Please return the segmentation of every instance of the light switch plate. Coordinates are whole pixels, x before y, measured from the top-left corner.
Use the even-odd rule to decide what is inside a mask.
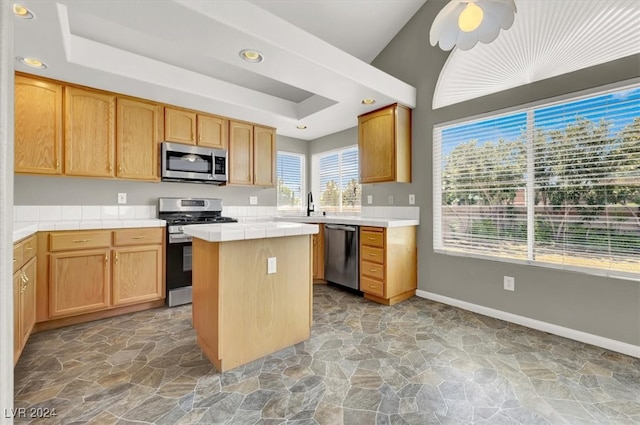
[[[371,195],[367,195],[367,202],[368,204],[372,204],[373,202],[373,196]]]
[[[415,203],[415,194],[409,194],[409,203],[410,205],[414,205]]]
[[[394,203],[394,197],[393,195],[389,195],[388,197],[388,201],[389,205],[393,205]]]
[[[258,200],[257,196],[250,196],[249,199],[250,197],[249,202],[250,200],[250,205],[256,205],[258,204]]]
[[[118,204],[126,204],[127,202],[127,194],[125,193],[118,193]]]
[[[503,280],[504,290],[513,291],[515,291],[515,278],[510,276],[504,276]]]
[[[269,257],[267,263],[267,272],[268,274],[272,274],[276,273],[277,269],[277,262],[276,257]]]

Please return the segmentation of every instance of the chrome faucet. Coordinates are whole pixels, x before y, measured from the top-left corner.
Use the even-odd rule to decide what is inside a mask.
[[[311,212],[314,212],[313,199],[312,192],[310,191],[307,196],[307,208],[306,215],[309,216],[311,215]]]

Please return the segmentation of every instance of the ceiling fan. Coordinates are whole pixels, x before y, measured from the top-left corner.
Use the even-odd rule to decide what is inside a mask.
[[[455,46],[462,50],[468,50],[475,46],[478,42],[489,43],[497,38],[501,29],[507,30],[512,26],[517,10],[515,0],[451,0],[438,14],[434,20],[430,32],[430,42],[432,46],[439,44],[440,48],[446,51],[450,50]]]

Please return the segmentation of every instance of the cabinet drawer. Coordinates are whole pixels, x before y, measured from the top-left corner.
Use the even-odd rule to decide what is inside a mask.
[[[384,250],[381,248],[372,247],[364,245],[361,248],[361,260],[366,261],[374,262],[380,264],[384,264]]]
[[[14,273],[21,268],[24,263],[23,258],[23,243],[21,242],[19,243],[14,244],[13,249],[13,271]]]
[[[114,245],[117,246],[145,245],[154,244],[162,244],[164,228],[137,228],[133,229],[128,229],[116,230],[114,233]]]
[[[381,281],[363,276],[360,276],[360,291],[373,295],[380,297],[384,297],[384,285]]]
[[[23,263],[27,262],[32,258],[36,256],[36,249],[37,245],[35,236],[32,236],[22,242],[23,248],[22,247],[23,253]]]
[[[363,245],[384,248],[384,232],[378,232],[365,230],[361,230],[361,245]]]
[[[111,243],[111,231],[70,231],[72,232],[56,233],[50,234],[50,251],[80,250],[84,249],[106,247],[110,247]]]
[[[360,267],[361,274],[376,278],[384,281],[384,265],[369,262],[363,260],[361,263],[361,269]]]

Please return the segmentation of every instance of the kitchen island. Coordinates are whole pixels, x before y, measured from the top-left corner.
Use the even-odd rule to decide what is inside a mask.
[[[311,235],[318,232],[318,226],[311,224],[280,222],[257,222],[253,223],[213,224],[185,226],[184,233],[193,236],[193,325],[196,331],[198,345],[220,372],[235,368],[309,338],[312,321],[312,288]]]

